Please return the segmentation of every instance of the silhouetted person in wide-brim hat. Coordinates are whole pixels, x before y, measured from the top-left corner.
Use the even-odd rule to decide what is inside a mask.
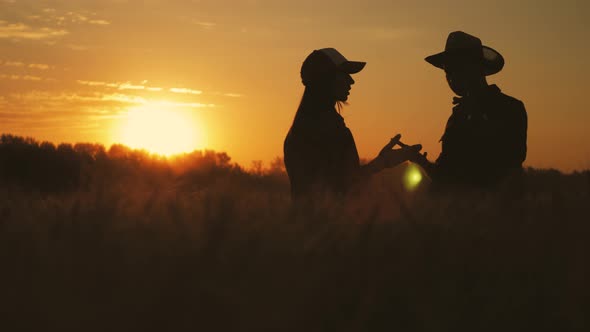
[[[480,75],[487,76],[495,74],[501,71],[505,62],[503,57],[500,53],[488,46],[484,46],[479,38],[460,31],[456,31],[449,34],[444,51],[427,57],[424,59],[434,66],[447,71],[449,65],[459,62],[465,64],[470,63],[476,65]]]
[[[488,46],[484,46],[479,38],[460,31],[449,33],[444,51],[426,58],[427,62],[445,71],[447,81],[451,89],[458,97],[453,98],[453,112],[448,120],[442,139],[442,151],[435,163],[430,163],[424,158],[418,158],[418,162],[426,169],[433,179],[435,185],[491,187],[513,174],[522,172],[522,164],[526,158],[527,144],[527,114],[523,102],[505,94],[495,85],[488,85],[486,77],[497,73],[503,69],[505,61],[501,54]]]
[[[386,167],[398,165],[420,150],[420,146],[405,147],[397,150],[392,149],[399,137],[399,135],[383,148],[378,157],[366,165],[361,165],[353,136],[339,112],[342,103],[347,102],[351,86],[355,83],[351,75],[360,72],[365,66],[365,62],[349,61],[334,48],[324,48],[312,52],[305,60],[301,68],[301,77],[305,90],[291,127],[284,142],[284,160],[291,186],[292,197],[296,199],[308,197],[312,194],[328,192],[338,194],[347,193],[356,183]]]

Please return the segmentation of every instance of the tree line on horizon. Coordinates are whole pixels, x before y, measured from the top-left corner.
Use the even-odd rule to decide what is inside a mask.
[[[26,137],[3,133],[0,137],[0,185],[45,192],[61,192],[79,189],[87,189],[93,186],[121,184],[138,185],[157,185],[173,181],[182,187],[203,188],[222,178],[231,178],[236,181],[273,183],[275,185],[284,184],[286,177],[282,160],[278,157],[266,169],[261,161],[254,161],[248,169],[232,161],[228,153],[209,150],[199,150],[167,157],[150,153],[145,150],[133,149],[121,144],[114,144],[107,149],[104,145],[96,143],[64,143],[56,144],[45,141],[40,142],[32,137]]]
[[[145,150],[133,149],[121,144],[114,144],[107,149],[104,145],[96,143],[54,143],[11,134],[1,134],[0,139],[0,187],[48,193],[55,193],[121,185],[151,188],[167,185],[174,185],[175,189],[197,191],[212,187],[221,182],[233,187],[254,188],[289,193],[289,182],[282,158],[277,157],[267,167],[260,161],[255,161],[247,168],[232,161],[228,153],[209,150],[199,150],[167,157],[151,153]],[[536,169],[528,167],[526,171],[527,179],[527,190],[537,191],[542,188],[567,186],[576,187],[585,182],[590,191],[590,170],[565,175],[554,169]]]

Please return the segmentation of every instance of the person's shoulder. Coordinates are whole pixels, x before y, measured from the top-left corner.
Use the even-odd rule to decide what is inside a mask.
[[[493,85],[496,91],[495,96],[496,101],[497,105],[501,109],[507,112],[513,116],[522,117],[527,118],[526,109],[524,103],[520,100],[512,96],[507,94],[500,90],[497,86]]]
[[[303,116],[295,121],[292,126],[290,131],[291,139],[314,142],[320,142],[335,136],[338,130],[337,125],[334,120],[325,115],[319,114],[308,115]]]
[[[500,112],[502,118],[510,123],[518,123],[522,126],[526,127],[526,123],[528,122],[528,117],[526,109],[522,101],[514,97],[503,92],[498,88],[497,91],[497,108]]]
[[[514,106],[515,107],[522,107],[524,110],[524,103],[519,99],[507,94],[501,90],[497,86],[493,85],[498,93],[496,94],[498,99],[505,104]]]

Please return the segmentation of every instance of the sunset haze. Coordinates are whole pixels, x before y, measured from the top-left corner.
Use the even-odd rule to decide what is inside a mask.
[[[525,166],[573,171],[590,168],[589,90],[590,5],[588,1],[392,1],[282,1],[135,1],[113,0],[89,1],[36,1],[0,0],[0,131],[55,142],[96,142],[107,145],[118,143],[133,145],[121,132],[139,111],[157,109],[157,114],[169,114],[175,121],[158,121],[164,117],[156,114],[151,123],[161,123],[162,130],[142,131],[134,137],[158,137],[179,149],[157,149],[153,146],[133,146],[163,153],[195,149],[208,149],[227,152],[233,160],[248,167],[253,159],[267,162],[282,154],[283,142],[303,92],[299,71],[304,58],[315,49],[334,46],[350,60],[367,61],[366,69],[355,75],[349,103],[342,112],[362,158],[371,158],[398,132],[405,143],[421,143],[433,160],[441,150],[439,140],[451,111],[453,94],[445,81],[444,72],[423,61],[426,56],[443,51],[448,32],[461,30],[479,37],[483,43],[501,52],[507,63],[501,72],[488,78],[489,83],[497,84],[505,93],[523,101],[528,111],[528,154]],[[194,133],[184,134],[178,129],[186,124]]]

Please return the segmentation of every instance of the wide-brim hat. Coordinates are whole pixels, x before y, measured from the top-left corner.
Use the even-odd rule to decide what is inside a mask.
[[[503,56],[497,51],[490,47],[483,45],[480,39],[476,37],[461,31],[456,31],[449,34],[444,51],[424,58],[426,61],[438,68],[445,69],[445,65],[451,61],[461,60],[462,61],[475,61],[482,65],[484,75],[489,76],[497,73],[502,70],[505,62]]]
[[[339,52],[333,48],[322,48],[324,49],[315,50],[307,56],[301,67],[301,77],[304,84],[307,85],[312,82],[317,81],[330,76],[337,72],[343,72],[349,74],[354,74],[360,72],[365,66],[367,62],[355,61],[349,61]]]

